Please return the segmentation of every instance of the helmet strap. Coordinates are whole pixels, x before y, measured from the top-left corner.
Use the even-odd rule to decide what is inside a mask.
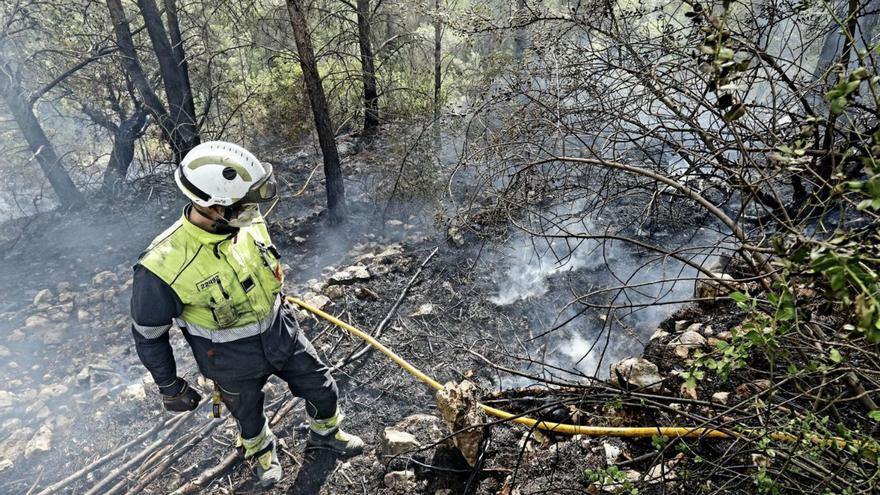
[[[216,214],[209,208],[205,209],[193,203],[193,208],[196,212],[196,213],[213,222],[210,228],[212,232],[221,235],[234,235],[238,233],[240,228],[231,226],[227,217],[231,215],[232,212],[230,208],[224,206],[224,214],[221,216],[215,216]]]

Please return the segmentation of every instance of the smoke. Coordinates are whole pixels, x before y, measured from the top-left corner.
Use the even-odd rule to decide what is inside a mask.
[[[531,356],[530,360],[542,361],[545,365],[540,371],[556,378],[572,378],[587,376],[607,377],[609,364],[626,357],[639,354],[658,325],[683,305],[682,301],[692,297],[697,270],[679,261],[622,241],[589,240],[577,243],[561,238],[536,238],[522,231],[492,253],[501,259],[495,294],[489,298],[491,302],[508,310],[521,313],[528,319],[531,328],[530,351],[540,352],[540,359]],[[718,240],[718,233],[693,225],[691,231],[659,236],[648,242],[662,242],[662,248],[674,251],[686,246],[707,246]],[[580,233],[589,235],[607,231],[599,219],[579,219]],[[698,264],[712,261],[711,253],[696,249],[684,254]],[[564,233],[560,227],[543,232],[550,237]],[[592,292],[596,294],[579,302],[572,302],[578,297]],[[585,307],[585,302],[599,307]],[[578,211],[576,207],[565,212]]]

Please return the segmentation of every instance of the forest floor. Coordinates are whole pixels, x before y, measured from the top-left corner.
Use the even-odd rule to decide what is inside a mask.
[[[534,407],[545,418],[571,421],[572,409],[584,424],[639,426],[683,422],[691,412],[711,413],[722,407],[718,394],[758,379],[748,375],[690,398],[681,390],[683,363],[674,339],[688,331],[699,333],[703,343],[734,326],[742,316],[733,305],[722,305],[707,311],[691,306],[664,320],[645,354],[659,365],[666,385],[648,398],[661,404],[649,410],[597,382],[592,402],[572,408],[502,375],[484,360],[519,369],[533,335],[528,313],[490,303],[501,267],[499,260],[479,260],[483,244],[471,235],[452,236],[428,214],[383,219],[364,187],[353,187],[349,197],[351,220],[337,230],[326,228],[320,172],[298,197],[284,200],[270,218],[273,237],[288,268],[286,290],[369,332],[381,322],[428,255],[436,248],[379,339],[440,383],[469,381],[477,384],[480,400],[521,413]],[[133,348],[128,317],[131,266],[152,238],[177,218],[182,204],[170,187],[158,186],[134,203],[120,202],[66,215],[51,213],[15,222],[27,232],[4,254],[0,268],[0,417],[0,493],[37,493],[170,418]],[[523,427],[497,423],[484,428],[476,470],[450,441],[451,430],[441,418],[434,392],[375,351],[337,370],[346,429],[363,437],[368,445],[365,455],[343,460],[328,451],[304,451],[304,412],[279,380],[272,378],[267,386],[266,410],[280,439],[285,479],[268,493],[463,493],[508,494],[618,491],[639,485],[642,493],[662,493],[701,480],[683,480],[676,470],[729,444],[688,442],[685,449],[665,450],[650,438],[629,440],[538,435]],[[230,454],[236,433],[232,419],[209,420],[205,404],[166,439],[162,431],[125,449],[104,465],[63,488],[61,492],[125,493],[155,471],[159,474],[142,489],[147,493],[167,493],[197,478]],[[299,317],[303,329],[327,363],[337,363],[358,350],[364,344],[340,329],[302,313]],[[262,493],[249,463],[239,462],[203,487],[205,493]],[[180,374],[209,396],[211,386],[201,378],[179,330],[171,331]],[[294,191],[304,184],[315,166],[315,157],[302,153],[276,168]],[[382,153],[381,148],[347,157],[345,164],[347,178],[356,185]],[[620,465],[621,478],[598,481],[590,471]],[[113,471],[153,445],[154,453]],[[394,440],[388,428],[412,434]],[[349,278],[339,272],[355,273],[363,267],[368,274]],[[169,456],[185,451],[185,455],[168,464]],[[742,399],[757,392],[740,389]]]

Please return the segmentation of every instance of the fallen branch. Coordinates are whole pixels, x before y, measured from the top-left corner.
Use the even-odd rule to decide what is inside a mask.
[[[158,423],[151,429],[117,448],[63,479],[47,487],[36,495],[49,495],[55,493],[66,486],[107,463],[109,461],[128,449],[150,437],[163,428],[168,427],[173,421],[182,421],[182,416],[175,416],[162,423]]]

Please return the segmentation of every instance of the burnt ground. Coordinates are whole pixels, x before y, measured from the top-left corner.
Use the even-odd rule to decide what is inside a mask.
[[[370,190],[372,164],[382,159],[381,148],[346,158],[351,220],[345,227],[326,226],[320,170],[300,196],[285,198],[270,218],[272,234],[288,267],[287,292],[324,305],[325,310],[369,332],[379,325],[428,253],[438,248],[379,339],[440,383],[468,380],[477,384],[484,400],[498,407],[560,421],[616,426],[672,424],[720,413],[707,397],[735,384],[707,384],[698,401],[679,398],[684,366],[667,345],[683,323],[713,323],[716,333],[736,325],[743,317],[732,305],[709,311],[685,307],[660,326],[672,335],[652,341],[645,352],[668,378],[661,393],[647,398],[624,395],[603,385],[550,394],[544,389],[503,390],[527,385],[527,380],[508,377],[485,362],[532,372],[518,356],[535,355],[535,322],[544,318],[515,304],[501,307],[490,302],[505,266],[483,254],[485,245],[470,232],[452,240],[423,209],[385,219]],[[150,239],[175,219],[182,204],[167,180],[157,179],[136,199],[64,215],[51,213],[17,222],[15,232],[26,231],[3,256],[0,295],[0,460],[0,493],[39,492],[170,418],[133,349],[127,317],[131,266]],[[665,493],[700,481],[687,478],[702,457],[724,449],[729,441],[705,445],[694,442],[655,443],[652,439],[620,440],[535,435],[525,427],[496,424],[486,427],[477,472],[451,443],[449,427],[439,418],[434,392],[375,351],[337,370],[347,430],[362,436],[368,444],[366,455],[343,460],[326,451],[304,452],[304,413],[280,381],[273,378],[267,386],[266,410],[281,441],[285,480],[267,493],[574,493],[641,489],[640,493]],[[162,432],[140,441],[60,491],[74,493],[172,492],[218,464],[231,453],[236,431],[229,417],[197,441],[193,438],[212,425],[205,404],[166,439]],[[302,313],[301,327],[328,363],[341,362],[363,344],[340,329]],[[205,493],[262,493],[247,462],[239,462],[202,487]],[[301,154],[279,160],[290,192],[298,190],[314,169],[315,157]],[[207,396],[211,387],[201,379],[179,330],[171,329],[179,372]],[[382,447],[385,427],[411,432],[418,443],[396,453]],[[335,283],[329,279],[350,266],[366,268],[370,276]],[[631,329],[637,338],[626,351],[637,353],[657,326]],[[558,343],[539,341],[538,358],[566,352]],[[597,480],[595,472],[612,464],[620,466],[619,478]],[[549,281],[563,288],[578,281],[560,274]],[[143,487],[135,486],[152,472],[158,475]],[[737,377],[740,384],[759,377],[754,374]],[[685,466],[680,476],[668,473]],[[118,474],[112,471],[132,459]]]

